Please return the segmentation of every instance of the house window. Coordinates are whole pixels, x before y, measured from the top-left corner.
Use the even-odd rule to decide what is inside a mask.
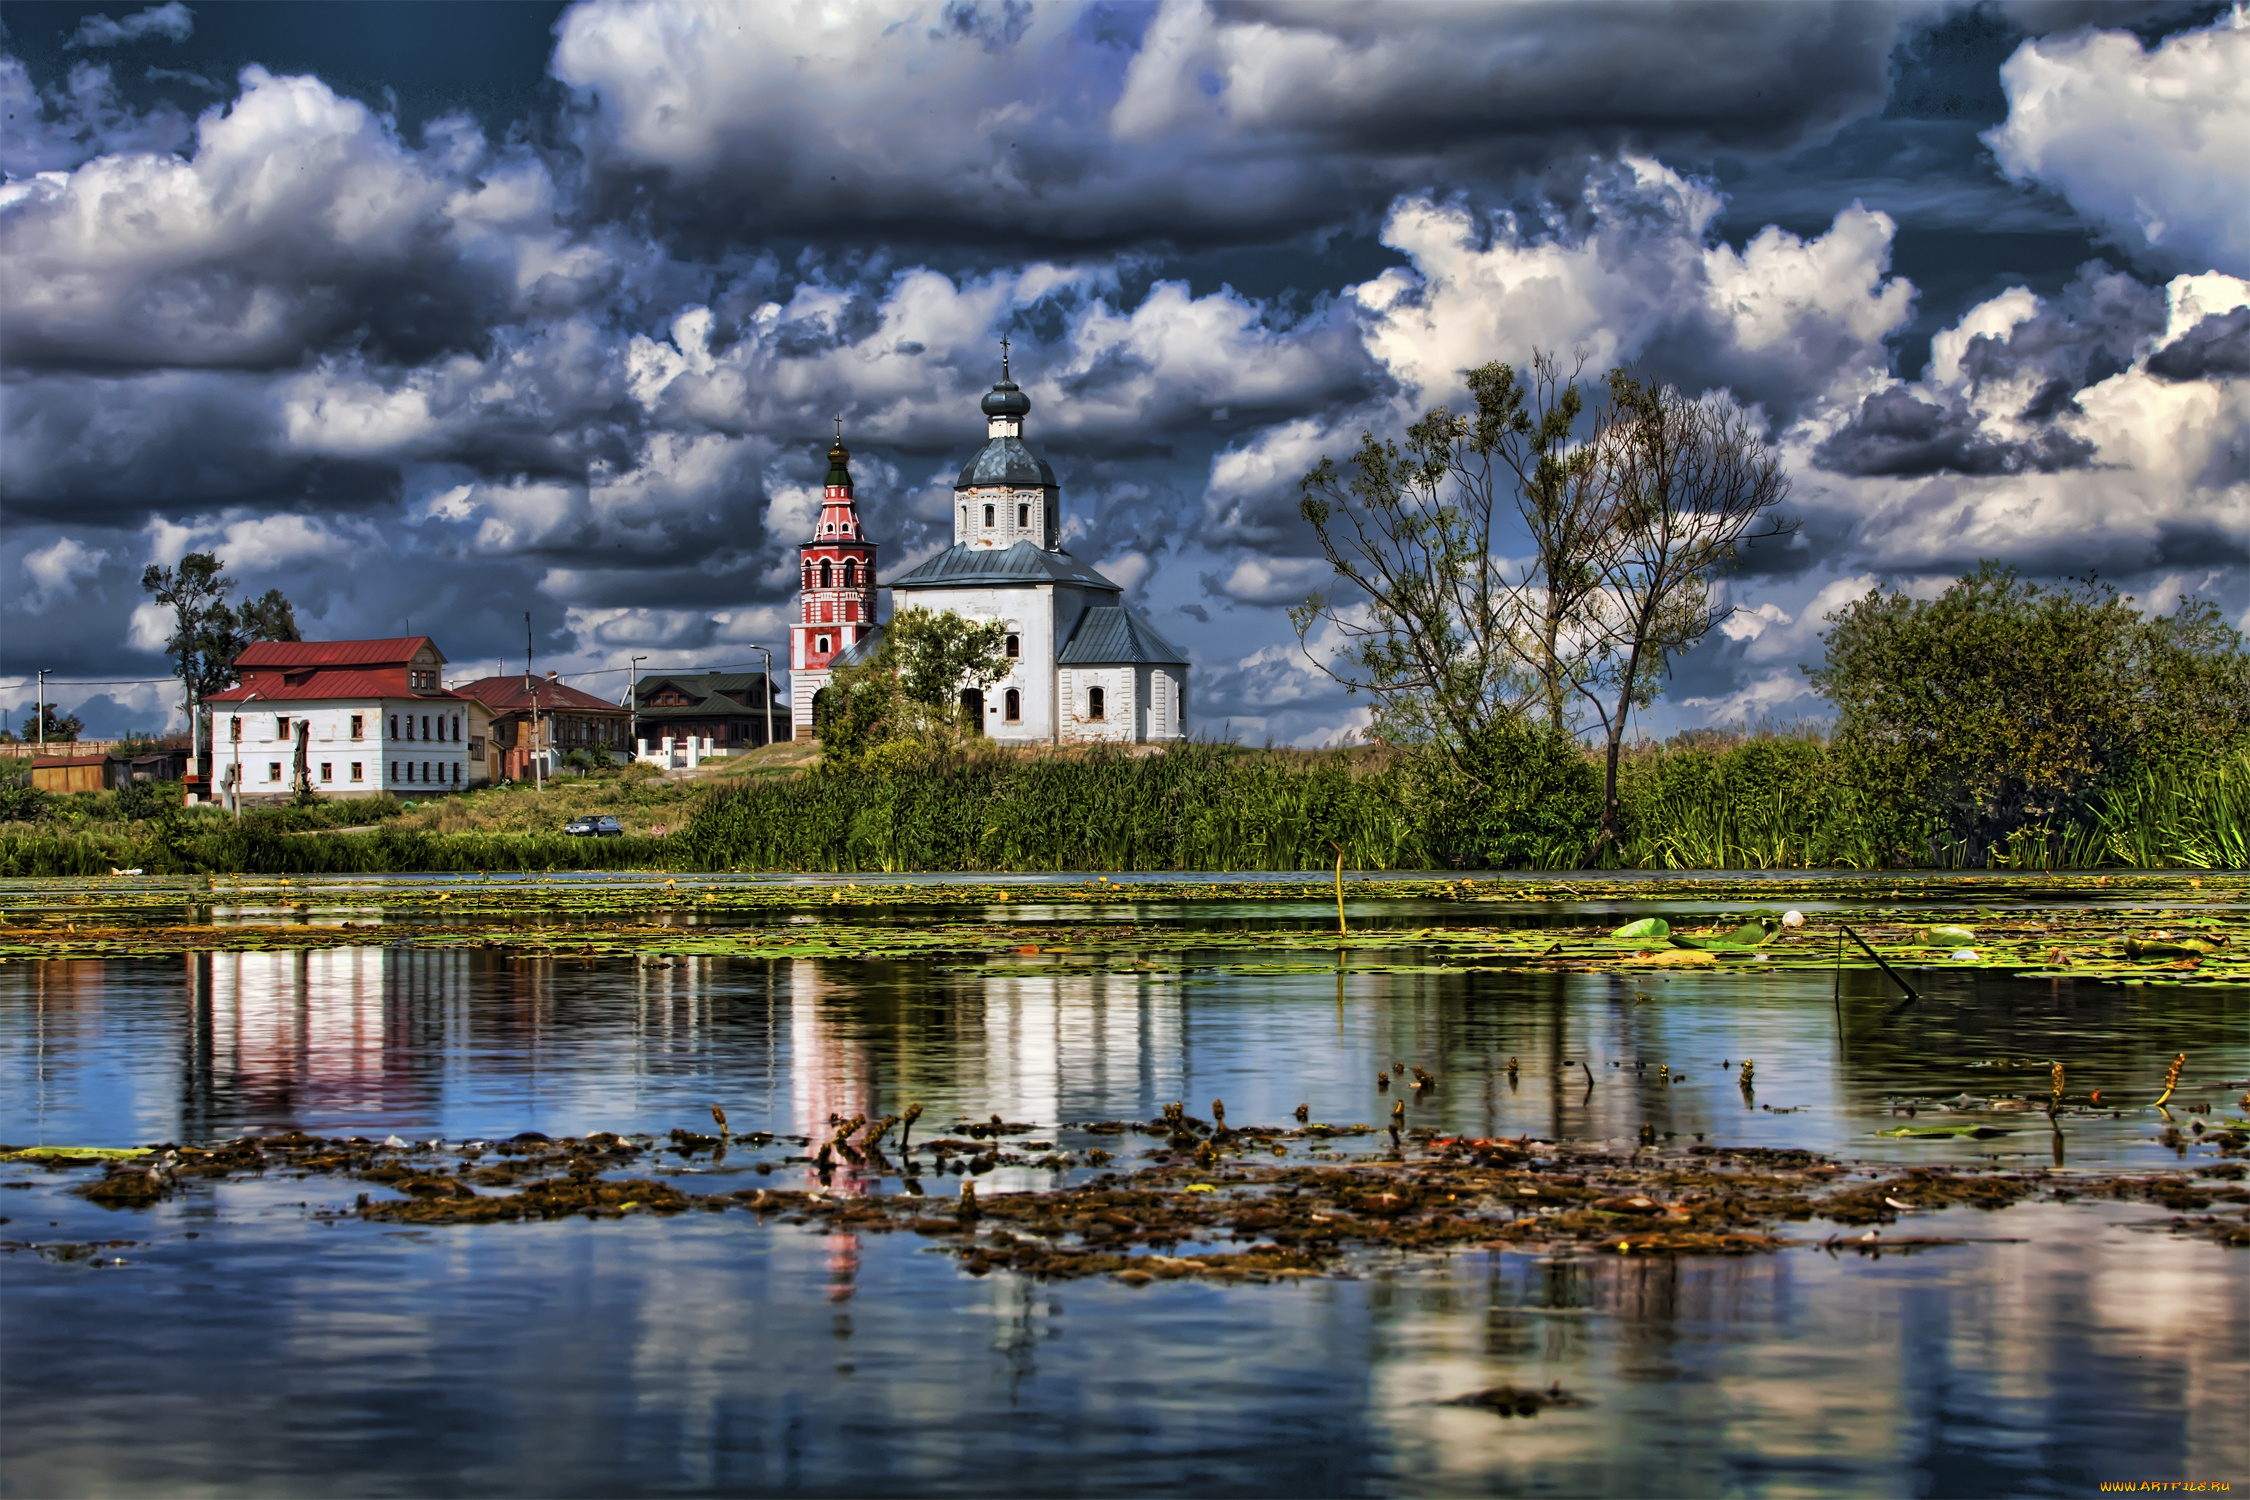
[[[269,783],[280,783],[282,767],[280,761],[270,761],[268,765],[268,775],[267,779]]]
[[[319,769],[320,781],[330,783],[333,779],[333,772],[332,763],[322,762]]]
[[[275,736],[277,740],[287,740],[290,736],[291,721],[289,716],[277,716]]]
[[[1021,701],[1019,689],[1007,689],[1004,695],[1004,717],[1007,722],[1019,722],[1021,717]]]
[[[846,560],[843,566],[843,588],[850,589],[857,587],[858,570],[856,562],[852,560]]]
[[[983,524],[985,528],[990,529],[995,525],[995,507],[991,504],[985,504],[983,508]]]
[[[430,716],[424,715],[421,720],[421,738],[427,740],[431,738],[430,725]]]
[[[349,768],[349,777],[352,782],[357,783],[363,781],[363,762],[351,762]]]
[[[399,717],[392,714],[389,718],[389,733],[392,738],[398,738],[400,733],[399,724]]]
[[[459,763],[455,763],[452,768],[452,783],[456,786],[460,785],[462,777],[462,768]]]
[[[451,729],[450,738],[455,742],[459,742],[461,738],[461,721],[459,715],[454,715],[451,720]]]
[[[230,737],[232,741],[239,742],[242,736],[241,729],[241,719],[239,715],[230,715]]]
[[[1020,636],[1012,633],[1005,636],[1005,656],[1011,660],[1020,658]]]
[[[819,563],[818,569],[819,579],[819,587],[825,589],[832,586],[832,570],[830,562],[824,560]]]
[[[1017,508],[1017,527],[1020,531],[1029,529],[1029,504],[1019,504]]]
[[[1091,721],[1102,721],[1105,717],[1105,693],[1103,688],[1097,686],[1088,689],[1087,700],[1087,718]]]
[[[351,715],[349,722],[349,737],[355,741],[363,738],[364,732],[364,715]]]

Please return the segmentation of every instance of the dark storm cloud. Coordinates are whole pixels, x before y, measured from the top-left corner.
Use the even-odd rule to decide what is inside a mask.
[[[866,7],[831,10],[596,1],[566,15],[552,67],[577,98],[573,127],[606,210],[644,212],[702,244],[770,234],[992,247],[1200,246],[1275,242],[1303,232],[1372,221],[1400,191],[1489,191],[1560,161],[1619,150],[1760,155],[1796,148],[1881,105],[1892,47],[1918,12],[1913,7],[1809,3],[1779,7],[1679,3],[1636,7],[1626,27],[1612,9],[1574,5],[1169,5],[1121,30],[1117,9],[948,7],[945,24],[921,27]]]
[[[1978,476],[2053,471],[2084,466],[2092,459],[2092,445],[2051,429],[2024,441],[1998,441],[1986,435],[1978,417],[1966,409],[1927,402],[1903,387],[1869,396],[1850,423],[1822,442],[1815,453],[1819,465],[1834,472],[1859,476],[1916,476],[1947,472]]]
[[[2184,382],[2215,378],[2250,376],[2250,307],[2242,307],[2223,314],[2205,316],[2179,338],[2166,345],[2148,360],[2149,372],[2171,382]]]

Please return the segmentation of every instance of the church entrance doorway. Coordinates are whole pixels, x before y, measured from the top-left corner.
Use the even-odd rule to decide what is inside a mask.
[[[962,690],[960,697],[962,721],[965,729],[970,735],[979,736],[984,734],[984,724],[985,708],[983,691],[975,689]]]

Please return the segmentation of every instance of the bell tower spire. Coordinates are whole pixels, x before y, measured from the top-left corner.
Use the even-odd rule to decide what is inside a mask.
[[[867,539],[856,506],[849,451],[843,440],[840,413],[835,416],[836,436],[827,454],[829,464],[815,537],[801,545],[801,593],[797,619],[791,624],[792,714],[797,739],[812,737],[812,696],[829,681],[832,661],[870,634],[876,627],[876,545]]]

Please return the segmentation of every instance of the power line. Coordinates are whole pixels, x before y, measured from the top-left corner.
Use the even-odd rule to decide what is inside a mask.
[[[153,679],[133,679],[96,681],[47,679],[47,686],[96,686],[145,685],[177,683],[180,679],[175,676],[168,676],[163,678]]]

